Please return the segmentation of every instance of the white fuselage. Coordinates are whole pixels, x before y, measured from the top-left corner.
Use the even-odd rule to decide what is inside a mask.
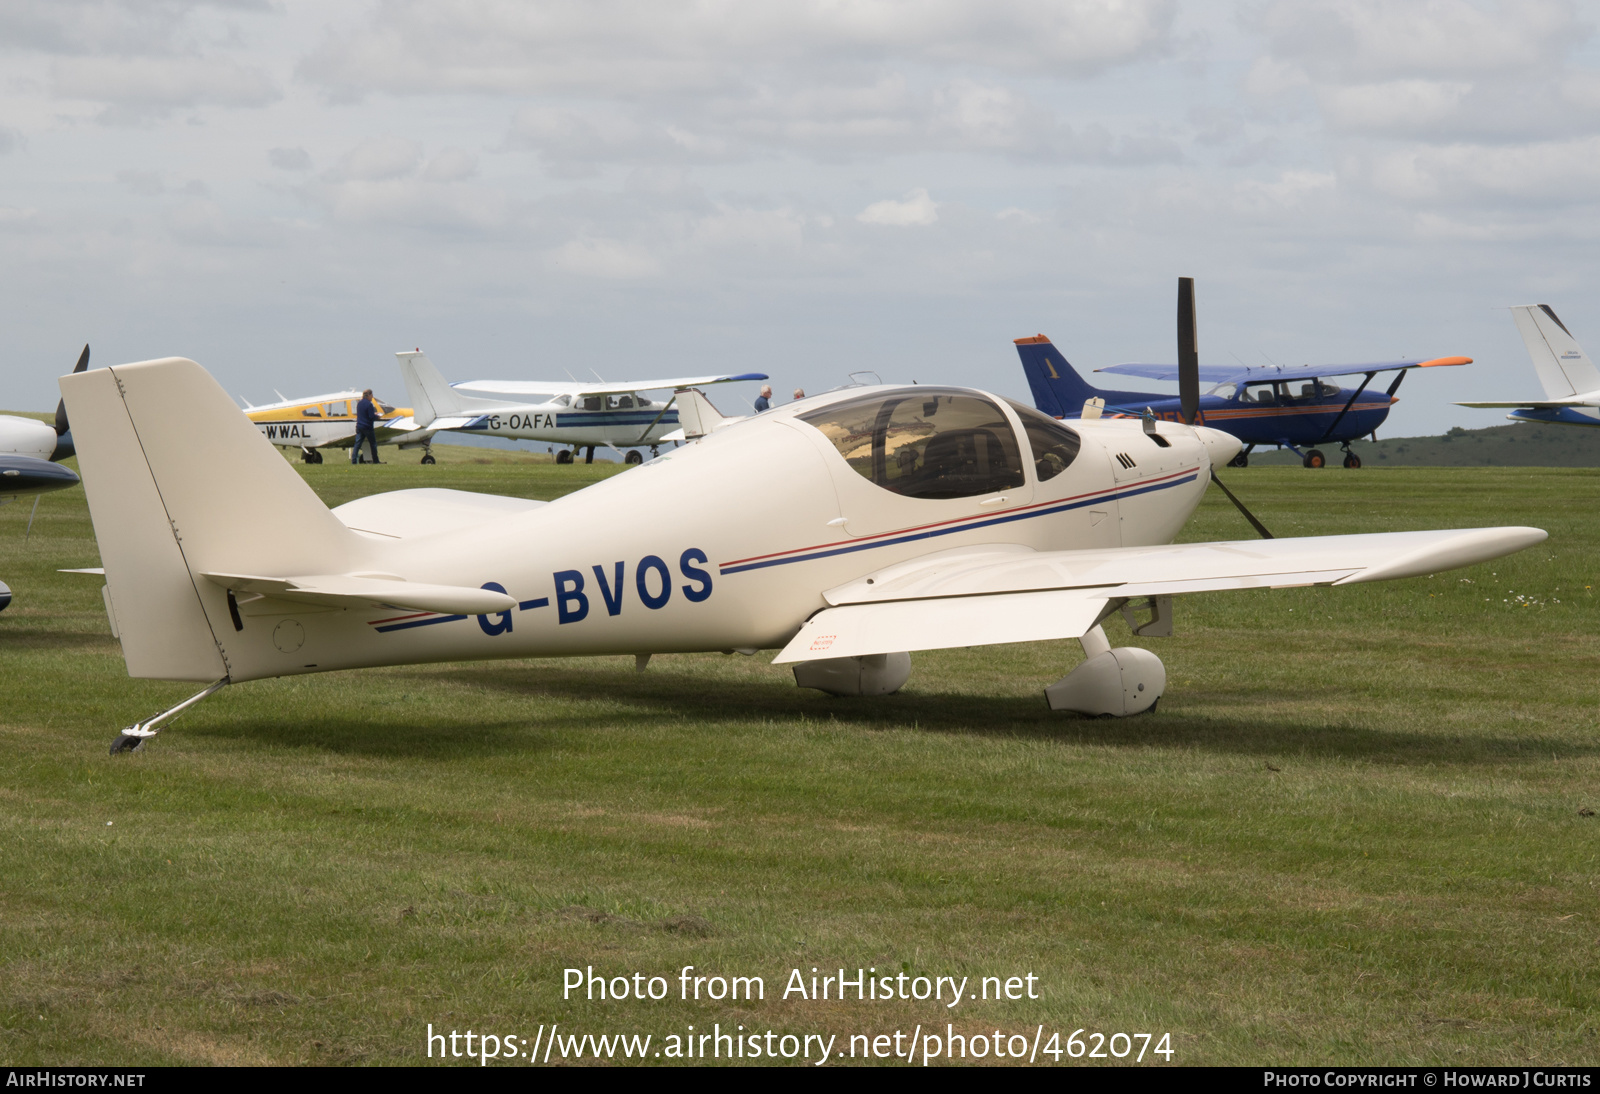
[[[677,411],[646,396],[631,393],[623,395],[561,396],[541,403],[495,403],[489,400],[473,399],[472,421],[454,430],[465,434],[489,435],[503,438],[583,447],[604,445],[619,448],[659,445],[663,437],[679,428]]]
[[[823,603],[823,591],[901,562],[942,550],[988,544],[1045,550],[1166,544],[1172,540],[1198,504],[1210,480],[1209,431],[1160,422],[1165,447],[1144,433],[1137,419],[1073,422],[1082,447],[1067,469],[1041,482],[1022,431],[1017,429],[1026,474],[1019,486],[956,499],[906,497],[880,487],[858,473],[824,434],[784,407],[745,421],[548,505],[455,530],[401,539],[366,534],[341,569],[397,575],[413,582],[503,589],[519,602],[513,611],[473,617],[410,611],[321,609],[268,598],[240,604],[242,630],[229,627],[220,589],[207,593],[206,607],[234,680],[384,664],[470,659],[771,648],[783,646]],[[1013,408],[996,399],[1014,428],[1020,422]],[[898,389],[851,389],[842,398]],[[825,397],[802,404],[807,411],[828,403]]]

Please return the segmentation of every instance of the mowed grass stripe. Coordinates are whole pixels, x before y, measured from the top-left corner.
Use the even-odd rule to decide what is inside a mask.
[[[1548,544],[1485,566],[1380,586],[1209,595],[1179,601],[1176,638],[1144,642],[1167,662],[1170,688],[1157,715],[1124,721],[1066,719],[1046,711],[1040,690],[1081,658],[1074,642],[918,653],[910,686],[887,700],[841,700],[799,690],[769,657],[659,656],[642,675],[622,658],[422,666],[251,683],[212,697],[134,758],[104,756],[116,729],[185,695],[186,685],[127,680],[93,579],[53,571],[98,563],[80,491],[47,496],[25,546],[26,506],[0,508],[0,574],[19,594],[0,620],[8,700],[1,714],[0,1048],[8,1062],[418,1062],[425,1024],[524,1033],[556,1020],[570,1030],[672,1032],[719,1023],[845,1034],[951,1022],[959,1029],[1171,1030],[1179,1062],[1594,1062],[1599,831],[1596,752],[1596,486],[1584,471],[1248,468],[1228,482],[1278,535],[1528,522],[1551,530]],[[373,490],[434,485],[547,498],[618,469],[558,466],[524,457],[439,448],[440,466],[301,467],[331,505]],[[777,1000],[789,969],[868,967],[942,975],[1040,975],[1043,999],[1009,1003],[806,1003]],[[563,967],[674,976],[687,963],[703,974],[765,976],[766,1003],[560,1001]],[[1249,530],[1223,498],[1211,497],[1183,538],[1244,538]]]

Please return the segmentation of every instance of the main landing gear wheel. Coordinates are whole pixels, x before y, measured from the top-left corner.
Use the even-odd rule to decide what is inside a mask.
[[[1312,449],[1305,454],[1303,461],[1303,466],[1312,469],[1319,469],[1326,466],[1326,459],[1324,454],[1320,450]]]
[[[556,463],[559,465],[567,465],[574,463],[574,456],[572,451],[568,449],[564,449],[556,452]]]
[[[1346,469],[1360,469],[1363,464],[1359,456],[1353,453],[1347,453],[1344,458],[1343,465]]]
[[[626,454],[624,459],[625,465],[636,465],[643,463],[643,456],[638,450],[629,450]]]
[[[1229,462],[1228,467],[1243,468],[1248,467],[1249,461],[1248,453],[1241,451]]]
[[[319,450],[312,449],[302,450],[302,459],[305,464],[320,464],[324,461],[322,455]]]

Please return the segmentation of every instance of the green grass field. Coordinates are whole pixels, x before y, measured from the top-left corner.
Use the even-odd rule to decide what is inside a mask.
[[[958,1033],[1170,1032],[1174,1063],[1595,1063],[1600,1060],[1600,815],[1597,715],[1600,477],[1583,470],[1369,468],[1358,474],[1255,466],[1227,480],[1279,536],[1513,523],[1548,528],[1548,544],[1486,566],[1381,586],[1207,595],[1179,601],[1176,638],[1148,640],[1170,672],[1159,713],[1130,720],[1084,720],[1050,714],[1040,691],[1082,658],[1075,642],[918,653],[908,688],[889,699],[837,699],[798,689],[769,656],[658,656],[642,674],[625,658],[444,665],[255,682],[222,691],[132,757],[106,756],[118,729],[190,693],[191,686],[127,680],[94,580],[54,572],[98,563],[81,490],[46,495],[27,543],[28,502],[0,508],[0,573],[17,598],[1,616],[0,805],[0,1059],[7,1063],[425,1063],[425,1027],[519,1034],[560,1022],[564,1032],[665,1034],[732,1026],[848,1036],[953,1025]],[[303,467],[329,504],[381,489],[434,485],[549,498],[621,469],[443,447],[439,466]],[[1036,975],[1040,999],[1010,1002],[782,1001],[791,968],[961,976]],[[673,995],[658,1003],[561,1000],[564,968],[668,977]],[[765,1002],[678,1001],[678,969],[766,978]],[[1244,538],[1249,530],[1214,490],[1185,538]]]

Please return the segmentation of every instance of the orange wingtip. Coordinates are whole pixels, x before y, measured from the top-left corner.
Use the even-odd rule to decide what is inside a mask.
[[[1034,336],[1014,339],[1014,344],[1022,345],[1027,344],[1050,344],[1050,339],[1041,333]]]
[[[1441,357],[1421,362],[1415,367],[1429,367],[1462,365],[1472,363],[1473,359],[1469,357],[1459,356]]]

